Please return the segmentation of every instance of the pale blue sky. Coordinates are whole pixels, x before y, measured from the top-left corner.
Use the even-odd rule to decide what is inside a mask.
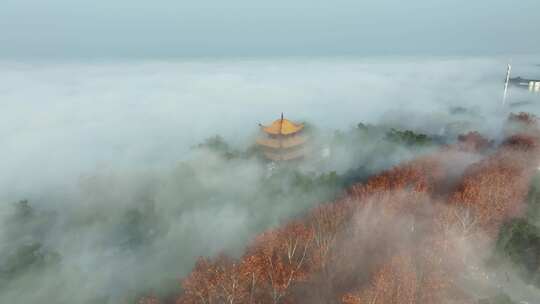
[[[244,0],[211,1],[207,0],[172,0],[150,1],[127,0],[0,0],[0,57],[144,57],[155,58],[193,56],[284,56],[367,55],[465,55],[540,53],[540,40],[537,35],[540,28],[540,0],[509,1],[505,0],[366,0],[274,0],[270,1]]]

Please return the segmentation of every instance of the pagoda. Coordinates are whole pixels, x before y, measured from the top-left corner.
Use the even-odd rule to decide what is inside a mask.
[[[262,149],[264,156],[271,161],[284,161],[295,160],[303,158],[305,154],[305,145],[307,141],[307,137],[302,134],[304,129],[304,124],[298,124],[284,118],[282,113],[280,119],[276,120],[269,126],[260,125],[262,133],[262,137],[258,138],[256,142]]]

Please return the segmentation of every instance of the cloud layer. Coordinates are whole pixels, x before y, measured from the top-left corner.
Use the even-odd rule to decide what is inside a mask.
[[[175,279],[189,271],[197,255],[211,255],[221,250],[236,253],[253,234],[311,206],[328,193],[290,193],[279,195],[257,191],[268,187],[260,182],[265,170],[253,160],[225,162],[213,153],[190,149],[210,135],[219,134],[239,148],[248,147],[257,131],[257,124],[274,120],[283,112],[293,120],[306,121],[326,133],[349,128],[360,122],[389,124],[438,135],[446,124],[461,118],[449,114],[449,107],[461,106],[473,110],[469,116],[470,126],[496,138],[501,118],[507,115],[500,107],[505,63],[498,59],[408,59],[339,60],[199,61],[96,63],[0,63],[0,100],[2,107],[0,118],[0,215],[12,219],[14,200],[29,199],[36,213],[25,226],[32,228],[30,241],[41,243],[44,256],[52,248],[62,257],[59,265],[21,276],[0,294],[0,300],[16,300],[30,303],[45,298],[57,304],[79,299],[81,303],[114,301],[127,293],[178,284]],[[2,244],[26,244],[15,231],[18,225],[4,220]],[[339,151],[342,160],[326,170],[345,170],[352,166],[346,151]],[[2,247],[0,252],[13,255],[13,248]],[[404,151],[389,163],[408,157]],[[24,292],[24,286],[35,287],[35,293]]]

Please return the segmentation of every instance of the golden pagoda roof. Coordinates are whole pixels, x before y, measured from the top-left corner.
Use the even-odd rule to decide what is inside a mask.
[[[283,118],[283,113],[281,117],[281,118],[275,121],[269,126],[261,126],[263,131],[266,133],[274,135],[288,135],[296,133],[302,130],[304,126],[303,124],[297,124],[289,120]]]
[[[306,143],[307,139],[306,137],[297,135],[298,136],[287,137],[282,139],[268,138],[258,138],[256,141],[257,144],[270,148],[277,149],[285,149],[301,145],[305,143]]]

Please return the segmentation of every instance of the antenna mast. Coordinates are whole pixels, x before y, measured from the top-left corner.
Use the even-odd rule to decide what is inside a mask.
[[[505,106],[507,97],[509,81],[510,81],[511,69],[512,68],[511,64],[508,64],[506,79],[505,84],[504,93],[503,98],[502,105]]]
[[[283,129],[283,125],[284,115],[282,111],[281,115],[280,124],[280,129],[278,137],[279,139],[279,156],[280,160],[283,160],[283,153],[282,149],[283,145],[283,135],[282,131]]]

